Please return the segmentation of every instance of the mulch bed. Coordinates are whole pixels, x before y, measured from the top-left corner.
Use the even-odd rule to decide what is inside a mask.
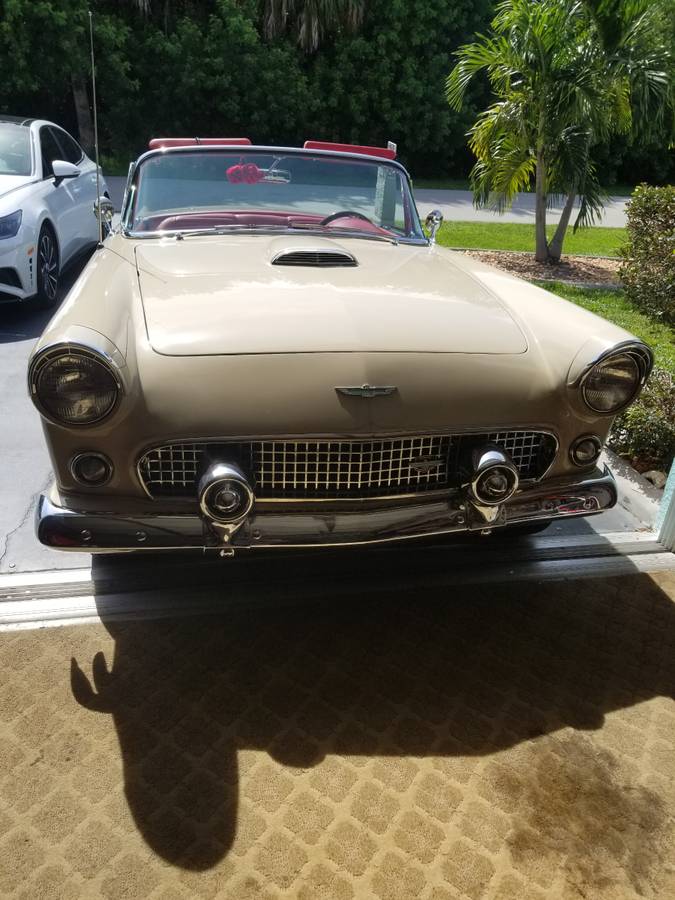
[[[617,272],[622,260],[601,257],[579,256],[565,256],[558,265],[543,264],[536,261],[533,254],[524,252],[480,251],[469,250],[464,252],[468,255],[486,263],[528,280],[544,280],[601,284],[622,286]]]

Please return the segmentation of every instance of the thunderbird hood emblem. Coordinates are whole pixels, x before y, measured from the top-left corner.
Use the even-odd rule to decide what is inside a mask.
[[[335,390],[339,393],[349,396],[363,397],[368,398],[389,395],[393,393],[397,390],[396,386],[373,386],[365,384],[361,386],[356,386],[336,387]]]

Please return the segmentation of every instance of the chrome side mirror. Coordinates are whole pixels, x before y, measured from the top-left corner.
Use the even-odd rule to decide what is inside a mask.
[[[429,234],[429,240],[431,244],[434,244],[436,239],[436,234],[443,221],[443,215],[440,210],[434,208],[427,216],[425,220],[425,226]]]
[[[107,237],[112,232],[112,223],[115,211],[114,205],[110,199],[106,197],[102,197],[96,200],[93,207],[93,212],[95,216],[100,222],[100,232],[103,238]]]

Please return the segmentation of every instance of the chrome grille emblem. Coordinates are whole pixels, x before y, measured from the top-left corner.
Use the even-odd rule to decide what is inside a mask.
[[[390,395],[397,390],[396,386],[373,386],[366,384],[360,386],[356,386],[336,387],[335,390],[339,393],[350,396],[369,398],[380,396]]]
[[[410,462],[410,468],[416,472],[421,473],[432,472],[442,466],[446,461],[443,457],[436,458],[420,457]]]

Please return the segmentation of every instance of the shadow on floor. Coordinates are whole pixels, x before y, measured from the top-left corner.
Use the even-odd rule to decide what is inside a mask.
[[[81,705],[114,718],[124,762],[126,796],[139,830],[155,852],[177,866],[198,871],[212,867],[227,854],[237,828],[238,783],[237,750],[262,749],[287,766],[312,767],[329,755],[459,758],[491,754],[567,726],[580,730],[600,729],[607,713],[659,695],[675,695],[675,606],[649,576],[637,575],[558,584],[395,590],[377,596],[349,591],[342,601],[318,602],[280,609],[272,604],[218,616],[176,620],[104,623],[115,640],[114,659],[72,660],[72,692]],[[602,788],[617,821],[657,820],[662,804],[657,794],[644,788],[627,791],[622,784]],[[253,602],[275,597],[272,580],[247,587]],[[599,764],[580,751],[571,771]],[[550,785],[544,806],[555,813],[556,795]],[[560,815],[572,815],[567,800]],[[276,790],[272,780],[261,793]]]

